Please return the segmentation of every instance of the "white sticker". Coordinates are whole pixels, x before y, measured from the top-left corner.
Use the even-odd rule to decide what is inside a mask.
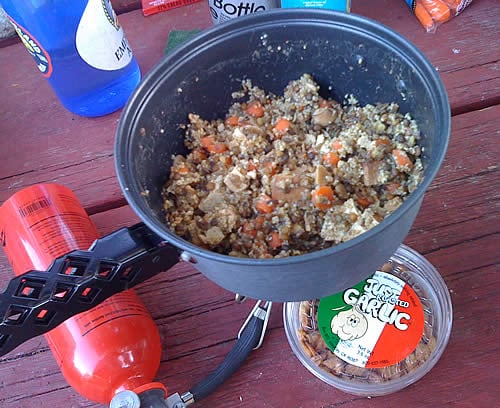
[[[132,59],[133,55],[126,38],[123,29],[119,24],[114,11],[109,0],[89,0],[81,18],[76,35],[76,47],[82,59],[93,67],[100,69],[109,71],[121,69],[128,65]]]
[[[232,0],[209,0],[209,8],[212,16],[213,24],[221,23],[229,20],[235,18],[259,12],[261,12],[278,7],[278,3],[277,0],[250,0],[246,1]]]
[[[425,322],[423,308],[418,296],[411,287],[398,277],[382,271],[377,271],[363,282],[334,295],[321,299],[318,308],[318,326],[323,339],[332,352],[340,358],[348,363],[359,367],[380,368],[393,365],[401,361],[414,351],[422,337]]]

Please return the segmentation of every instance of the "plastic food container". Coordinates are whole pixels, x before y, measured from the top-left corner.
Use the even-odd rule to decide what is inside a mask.
[[[347,393],[365,396],[377,396],[396,392],[417,381],[432,369],[441,356],[448,342],[452,325],[452,305],[448,290],[439,273],[424,257],[405,245],[401,245],[393,256],[378,270],[364,281],[337,294],[318,300],[288,303],[284,304],[284,324],[287,337],[294,352],[303,365],[319,379]]]

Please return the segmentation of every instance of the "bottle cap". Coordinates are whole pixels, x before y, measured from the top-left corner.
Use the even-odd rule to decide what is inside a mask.
[[[129,390],[125,390],[118,393],[114,396],[110,403],[109,408],[140,408],[140,400],[138,395],[134,392]]]

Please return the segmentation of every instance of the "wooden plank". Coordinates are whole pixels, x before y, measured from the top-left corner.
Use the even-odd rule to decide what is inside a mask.
[[[454,183],[454,185],[431,192],[426,197],[409,236],[405,242],[420,252],[426,254],[453,245],[457,245],[462,242],[498,232],[498,222],[494,221],[498,219],[498,194],[490,189],[494,177],[483,177],[479,182],[480,186],[474,185],[467,181]],[[472,194],[467,194],[470,190]]]
[[[481,267],[472,273],[458,271],[446,277],[455,304],[453,333],[448,347],[438,365],[418,383],[396,394],[371,400],[370,407],[397,407],[401,400],[415,401],[414,407],[439,406],[454,403],[464,407],[488,407],[496,397],[495,378],[484,369],[491,364],[491,356],[496,350],[495,321],[489,318],[490,306],[483,300],[495,295],[494,286],[498,281],[495,269],[491,267]],[[242,306],[231,304],[228,296],[226,307],[214,308],[213,301],[220,302],[216,293],[216,299],[210,295],[203,305],[198,305],[199,295],[211,294],[206,281],[199,281],[198,291],[183,291],[182,296],[175,296],[165,287],[164,293],[140,293],[152,310],[156,305],[173,314],[170,319],[156,319],[162,334],[165,351],[158,377],[173,392],[186,390],[218,365],[233,344],[235,335],[244,315]],[[281,326],[279,305],[277,305],[264,346],[249,358],[244,367],[217,392],[197,405],[201,407],[222,406],[243,406],[293,407],[300,406],[311,408],[343,405],[351,407],[363,406],[367,399],[348,395],[332,389],[316,379],[302,367],[289,348]],[[48,352],[15,361],[1,361],[0,368],[5,387],[2,391],[0,400],[6,408],[21,403],[23,407],[37,407],[60,406],[67,400],[74,406],[100,406],[89,403],[65,386]],[[478,248],[494,249],[484,240],[473,245],[458,246],[444,252],[434,260],[447,259],[461,252],[463,257],[477,258]],[[196,313],[190,316],[176,310],[192,303]],[[463,386],[463,373],[461,367],[468,372],[467,386]],[[32,372],[34,366],[44,368]]]
[[[407,242],[421,252],[426,253],[436,250],[444,246],[472,239],[479,234],[491,234],[499,229],[495,220],[498,216],[498,205],[500,182],[497,156],[500,152],[500,148],[497,142],[500,132],[495,124],[489,121],[500,116],[500,105],[479,111],[453,117],[453,133],[445,160],[435,180],[425,194],[423,204],[413,227]]]
[[[459,242],[470,234],[476,234],[476,229],[463,227],[462,223],[469,223],[481,231],[493,231],[497,226],[492,221],[495,216],[495,201],[498,200],[499,183],[497,161],[499,147],[497,142],[499,130],[500,106],[498,106],[454,117],[454,130],[446,159],[438,176],[424,197],[424,202],[412,230],[427,238],[420,241],[409,241],[413,244],[418,244],[417,249],[425,253],[451,242]],[[85,192],[92,191],[92,198],[100,198],[105,188],[116,192],[118,187],[109,189],[109,185],[117,183],[113,176],[101,176],[112,171],[111,165],[106,172],[99,172],[99,164],[96,169],[92,168],[85,174],[83,168],[73,173],[74,167],[70,167],[65,175],[38,179],[39,172],[29,178],[30,182],[52,181],[64,184],[74,189],[83,204],[86,199]],[[129,208],[129,213],[122,219],[130,225],[138,221],[137,217]],[[92,176],[95,172],[103,178],[97,184]],[[116,202],[122,195],[116,194],[110,201]],[[107,219],[96,214],[101,223]],[[91,177],[82,183],[83,175]],[[91,161],[92,166],[101,161]],[[447,230],[442,230],[442,226],[447,226]],[[107,165],[112,163],[107,159]],[[110,230],[108,225],[104,230]]]
[[[0,127],[5,147],[0,153],[0,203],[20,188],[36,182],[53,181],[65,184],[77,191],[87,209],[93,212],[108,207],[110,202],[120,205],[123,201],[119,187],[114,176],[113,153],[114,134],[119,116],[119,112],[101,118],[93,119],[76,117],[60,107],[48,85],[34,70],[29,57],[21,45],[16,45],[0,52],[0,76],[8,79],[0,83],[0,93],[7,96],[8,104],[0,105]],[[488,0],[475,4],[456,20],[474,32],[485,30],[480,36],[469,36],[469,41],[453,37],[456,23],[452,21],[441,27],[436,35],[425,34],[401,1],[390,18],[380,11],[389,9],[385,1],[380,0],[380,7],[360,8],[360,12],[388,23],[411,38],[427,52],[433,62],[439,66],[456,111],[464,110],[468,106],[481,106],[491,101],[491,95],[498,94],[498,77],[495,63],[488,60],[494,58],[494,53],[485,52],[484,41],[494,45],[498,38],[489,37],[495,30],[488,30],[488,19],[480,20],[477,15],[484,16],[491,11]],[[120,17],[142,68],[145,73],[161,58],[170,30],[210,27],[211,23],[205,3],[198,3],[145,18],[138,11],[124,14]],[[13,70],[5,58],[14,61],[25,61]],[[456,46],[461,46],[461,52],[455,55],[449,50]],[[434,40],[441,42],[443,47],[433,47]],[[85,173],[87,182],[81,183],[81,173]],[[484,50],[479,56],[478,49]]]
[[[500,114],[500,104],[492,107],[452,117],[452,130],[449,144],[445,159],[432,185],[431,189],[440,187],[441,185],[454,181],[462,180],[477,174],[482,174],[498,170],[498,156],[500,152],[500,145],[497,143],[500,136],[500,130],[496,121]]]
[[[0,49],[11,45],[19,43],[20,41],[19,37],[14,34],[13,34],[10,36],[5,38],[1,38],[0,41]]]
[[[457,201],[457,189],[442,182],[426,197],[417,221],[406,242],[424,253],[443,275],[450,289],[455,309],[452,339],[444,356],[436,368],[417,384],[393,396],[372,400],[373,406],[397,406],[399,399],[411,400],[430,387],[434,390],[421,399],[422,406],[443,406],[447,403],[461,403],[465,407],[472,406],[478,391],[482,396],[482,401],[492,402],[494,386],[492,376],[484,376],[484,369],[489,363],[489,356],[496,348],[494,322],[486,317],[490,306],[483,300],[496,297],[498,240],[494,234],[498,228],[494,223],[495,207],[491,200],[495,192],[490,183],[495,181],[495,174],[487,172],[475,177],[482,189],[478,191],[478,200],[474,203],[468,195]],[[164,345],[164,352],[158,378],[175,391],[184,391],[216,367],[230,349],[239,327],[251,304],[237,305],[232,302],[233,295],[210,282],[188,265],[182,263],[140,286],[137,290],[158,324]],[[212,397],[202,402],[198,406],[293,407],[296,401],[308,401],[305,406],[313,408],[344,404],[353,407],[362,406],[364,398],[354,397],[331,389],[314,378],[302,367],[290,350],[282,330],[280,306],[276,305],[264,347],[253,355],[243,369]],[[67,387],[43,339],[39,337],[23,345],[12,355],[0,359],[0,377],[4,383],[0,400],[6,407],[19,403],[26,407],[45,406],[47,399],[53,407],[68,400],[74,401],[76,406],[98,406],[90,404]],[[94,215],[94,220],[103,234],[139,221],[129,206],[118,209]],[[463,362],[474,361],[467,369],[471,379],[466,389],[459,388],[462,380],[462,373],[456,366],[463,363],[456,355],[462,356]],[[453,214],[466,214],[472,206],[476,215],[461,225]],[[10,272],[4,256],[0,257],[0,276],[7,280]],[[466,180],[455,180],[448,183],[466,191],[471,189]],[[29,372],[33,366],[44,367],[43,371],[34,375]],[[451,207],[438,211],[439,202],[451,203]],[[459,402],[456,397],[457,392],[462,394]]]
[[[496,322],[491,317],[491,305],[498,301],[498,183],[498,153],[499,105],[453,117],[453,133],[446,160],[438,176],[427,193],[416,221],[405,242],[426,255],[444,277],[450,291],[454,307],[454,325],[449,345],[437,366],[418,383],[397,394],[371,400],[342,393],[317,381],[295,358],[284,336],[280,305],[275,305],[264,346],[252,355],[243,368],[215,394],[195,406],[202,407],[305,407],[309,408],[354,407],[400,407],[405,404],[415,407],[489,407],[497,405],[496,380],[498,372]],[[51,181],[63,183],[74,189],[87,209],[96,214],[92,217],[103,234],[137,221],[137,217],[128,206],[105,212],[100,211],[124,204],[113,171],[113,136],[118,114],[94,120],[73,117],[62,110],[55,100],[45,97],[48,86],[20,64],[18,70],[10,70],[2,50],[0,54],[0,76],[10,79],[0,84],[0,92],[8,102],[0,105],[0,129],[5,147],[0,152],[0,203],[15,191],[34,182]],[[158,378],[173,392],[183,392],[214,369],[234,343],[236,334],[251,304],[235,305],[232,294],[210,282],[189,265],[179,264],[136,288],[158,324],[164,347]],[[498,95],[498,69],[493,50],[498,42],[491,24],[498,12],[492,1],[474,2],[461,17],[442,26],[436,35],[423,34],[416,20],[408,20],[404,2],[354,2],[356,7],[400,30],[424,48],[443,76],[455,114],[494,104]],[[24,344],[8,355],[0,358],[0,407],[98,407],[77,394],[66,384],[43,338],[39,337]],[[206,15],[196,15],[188,22],[184,12],[204,9],[201,5],[149,17],[146,31],[138,12],[126,14],[120,21],[135,30],[132,43],[143,69],[148,69],[160,58],[170,27],[194,28],[199,20],[210,24]],[[6,283],[12,273],[5,256],[0,254],[0,281]],[[9,46],[9,55],[22,60],[23,48]],[[141,30],[152,35],[140,38]]]
[[[454,116],[468,111],[481,109],[490,106],[500,104],[500,82],[499,71],[500,67],[498,61],[476,66],[472,66],[466,70],[460,69],[456,71],[451,71],[442,76],[443,81],[448,93],[452,112]]]
[[[34,183],[45,182],[55,182],[63,184],[74,190],[87,210],[93,213],[101,209],[109,208],[110,202],[117,206],[123,204],[123,198],[115,174],[113,158],[113,138],[112,134],[104,136],[96,131],[98,124],[107,126],[114,115],[96,120],[79,121],[81,125],[76,135],[72,135],[72,129],[59,129],[57,134],[49,135],[49,124],[40,124],[40,134],[32,134],[29,128],[31,122],[26,118],[19,121],[19,126],[26,136],[21,143],[16,143],[14,119],[2,123],[10,128],[3,132],[7,141],[6,148],[0,150],[0,202],[4,201],[16,191]],[[440,173],[432,186],[439,184],[495,169],[497,165],[498,149],[497,139],[500,126],[500,105],[483,110],[453,117],[451,139],[446,160]]]

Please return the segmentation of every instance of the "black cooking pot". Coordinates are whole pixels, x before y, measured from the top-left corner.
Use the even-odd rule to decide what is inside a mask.
[[[123,192],[130,205],[152,231],[173,246],[204,275],[226,289],[254,298],[278,301],[290,301],[317,298],[335,293],[364,279],[394,253],[407,234],[419,210],[424,193],[435,176],[445,155],[450,131],[450,112],[446,92],[434,68],[420,51],[399,35],[378,23],[355,15],[312,9],[278,9],[241,18],[213,27],[172,51],[146,76],[124,110],[117,130],[116,147],[116,169]],[[324,96],[342,100],[346,94],[353,93],[361,103],[398,102],[403,113],[410,112],[420,126],[424,151],[424,180],[400,208],[373,229],[343,244],[304,255],[279,259],[245,259],[222,255],[200,248],[175,235],[167,227],[162,209],[161,189],[168,178],[173,154],[186,154],[181,124],[187,123],[188,113],[194,112],[207,119],[223,118],[232,102],[231,93],[241,89],[241,80],[247,78],[268,92],[281,93],[289,81],[299,78],[303,73],[310,73],[320,85]]]

